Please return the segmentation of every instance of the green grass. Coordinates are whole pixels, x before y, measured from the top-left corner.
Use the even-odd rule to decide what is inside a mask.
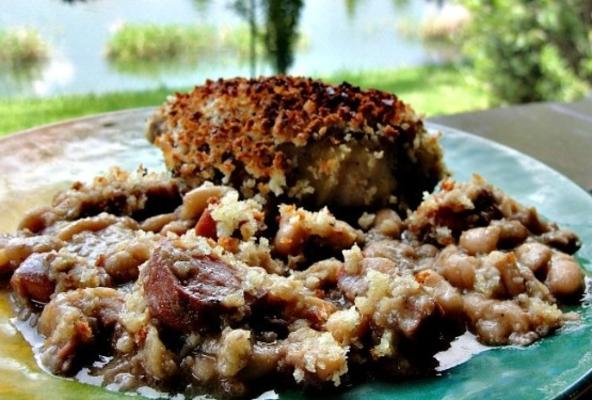
[[[347,81],[365,88],[374,88],[394,93],[406,102],[411,104],[415,110],[428,116],[448,114],[487,108],[489,100],[486,90],[475,81],[464,67],[453,65],[445,66],[430,66],[392,70],[384,70],[354,73],[349,72],[339,73],[325,79],[335,83]]]
[[[161,88],[153,90],[130,92],[112,93],[100,95],[80,95],[62,96],[44,99],[0,99],[0,135],[36,126],[70,118],[128,108],[154,105],[162,103],[167,95],[171,93],[170,89]]]
[[[418,112],[429,115],[447,114],[483,108],[488,106],[488,97],[485,91],[468,79],[465,71],[454,66],[440,66],[353,73],[343,72],[325,78],[325,80],[336,83],[344,81],[367,88],[375,88],[396,93],[400,98],[413,105]],[[80,116],[128,108],[148,106],[161,104],[167,95],[176,90],[165,88],[152,90],[92,95],[63,96],[44,99],[0,99],[0,135],[17,131],[39,125]]]

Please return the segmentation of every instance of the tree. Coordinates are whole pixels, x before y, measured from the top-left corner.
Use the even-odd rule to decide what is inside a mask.
[[[293,57],[294,49],[298,36],[297,28],[300,16],[300,12],[303,4],[303,0],[263,0],[266,17],[264,40],[267,54],[274,66],[275,72],[285,74],[293,62]]]
[[[255,75],[256,65],[256,45],[261,38],[264,45],[266,57],[271,63],[275,72],[285,74],[293,62],[293,56],[296,43],[298,39],[298,26],[303,0],[259,0],[259,4],[256,0],[234,0],[231,5],[238,15],[248,22],[250,29],[250,53],[251,75]],[[260,10],[263,14],[263,26],[259,26],[258,14]]]
[[[570,100],[589,90],[592,83],[592,47],[589,42],[592,35],[592,0],[463,0],[464,4],[470,9],[473,19],[467,35],[466,53],[473,62],[478,75],[489,85],[497,103],[520,103],[545,100]]]

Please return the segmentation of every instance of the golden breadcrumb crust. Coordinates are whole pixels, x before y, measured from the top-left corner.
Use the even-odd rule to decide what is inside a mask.
[[[422,190],[430,190],[443,175],[440,149],[436,140],[425,131],[422,121],[409,105],[399,100],[395,95],[375,90],[363,90],[345,83],[336,86],[305,78],[279,76],[254,79],[209,80],[189,93],[176,93],[155,114],[148,127],[148,138],[162,149],[168,168],[193,186],[207,180],[231,183],[245,194],[274,192],[276,195],[287,192],[286,188],[298,186],[289,196],[299,198],[304,194],[315,191],[308,186],[313,177],[327,172],[327,162],[312,167],[317,171],[306,171],[306,181],[301,180],[305,168],[300,163],[308,150],[318,152],[318,148],[309,146],[316,143],[328,148],[338,149],[340,145],[360,143],[378,158],[383,158],[382,149],[387,153],[386,162],[390,168],[399,163],[390,156],[400,148],[408,149],[405,157],[418,164],[417,168],[429,182]],[[362,190],[373,190],[369,186]],[[300,175],[294,176],[296,169]]]

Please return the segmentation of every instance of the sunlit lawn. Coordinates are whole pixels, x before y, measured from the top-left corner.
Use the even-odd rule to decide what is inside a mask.
[[[336,83],[346,81],[367,88],[376,88],[397,94],[403,100],[411,104],[415,110],[428,116],[448,114],[487,108],[489,102],[489,98],[486,90],[478,85],[465,68],[453,66],[427,66],[427,67],[354,73],[348,72],[333,75],[325,80]]]
[[[429,116],[433,115],[448,114],[487,107],[488,99],[486,92],[471,81],[463,70],[453,66],[441,66],[354,73],[350,72],[339,73],[323,78],[328,81],[337,83],[345,80],[355,85],[380,89],[396,93],[399,97],[413,105],[416,110]],[[62,96],[44,99],[0,99],[0,135],[60,120],[102,112],[161,104],[174,89],[162,88],[153,90],[92,95],[78,95]],[[187,88],[176,88],[182,90]]]
[[[160,104],[171,91],[169,88],[135,92],[126,92],[97,95],[62,96],[44,99],[0,99],[0,135],[48,123],[70,118],[92,114],[129,108],[148,106]]]

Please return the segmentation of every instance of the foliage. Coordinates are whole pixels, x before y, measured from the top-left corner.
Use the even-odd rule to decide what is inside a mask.
[[[467,9],[459,5],[447,5],[438,9],[438,12],[429,16],[421,25],[419,31],[420,37],[427,42],[433,42],[456,43],[460,41],[463,33],[470,21],[470,15]]]
[[[461,0],[472,12],[473,18],[469,30],[465,52],[473,61],[477,75],[490,86],[495,103],[518,103],[547,100],[571,100],[589,90],[592,82],[592,47],[590,43],[592,36],[592,2],[588,0]]]
[[[347,15],[350,19],[354,18],[360,8],[363,8],[364,4],[369,0],[344,0],[345,8]],[[391,0],[392,7],[396,13],[410,6],[410,0]]]
[[[344,81],[367,88],[375,88],[393,92],[414,106],[417,111],[428,115],[445,114],[484,108],[488,105],[487,94],[467,78],[466,72],[454,65],[446,66],[421,67],[396,70],[385,70],[356,72],[343,72],[326,77],[327,81],[337,83]],[[76,95],[62,96],[44,99],[37,98],[9,99],[0,100],[0,135],[51,122],[96,113],[143,106],[158,105],[174,90],[169,88],[160,88],[152,90],[133,92],[112,93],[97,95]],[[175,88],[180,92],[189,88]]]
[[[299,39],[298,26],[303,0],[234,0],[231,5],[238,15],[246,21],[250,27],[251,47],[250,54],[252,69],[256,62],[255,45],[253,39],[262,40],[266,58],[272,65],[275,73],[285,74],[293,61],[293,55]],[[264,23],[259,25],[258,10],[262,10]]]
[[[124,24],[111,37],[108,43],[106,52],[109,59],[120,63],[156,62],[187,59],[194,60],[205,52],[210,51],[212,43],[217,35],[212,27],[191,25],[187,26],[146,24]]]
[[[0,66],[13,69],[28,68],[38,65],[48,60],[50,55],[49,45],[43,40],[41,36],[36,30],[23,28],[0,30]]]
[[[210,64],[217,62],[224,63],[230,60],[242,63],[252,57],[251,50],[255,56],[263,56],[263,38],[255,36],[256,43],[251,43],[249,27],[241,24],[231,27],[215,27],[207,25],[170,25],[136,24],[121,26],[112,36],[107,45],[106,54],[112,66],[119,71],[136,75],[156,76],[163,72],[176,72],[191,69],[205,60]]]
[[[192,0],[192,3],[194,7],[199,13],[206,14],[208,10],[210,4],[210,0]]]
[[[231,52],[233,57],[238,59],[241,63],[249,60],[251,51],[251,35],[250,28],[244,25],[240,25],[232,28],[222,29],[219,31],[221,46],[224,49]],[[261,58],[264,54],[263,41],[261,37],[255,34],[255,40],[253,44],[254,48],[253,49],[255,57]]]
[[[297,28],[303,0],[235,0],[228,3],[246,23],[248,31],[242,26],[229,30],[217,30],[210,26],[188,25],[184,26],[147,24],[123,25],[112,36],[107,45],[106,53],[109,60],[119,71],[154,75],[164,69],[179,69],[183,66],[193,65],[201,59],[217,57],[224,54],[236,56],[240,62],[248,58],[251,63],[251,69],[254,74],[257,58],[264,54],[277,73],[286,73],[293,60],[293,55],[299,39]],[[263,13],[263,26],[259,27],[257,21],[257,9]],[[201,7],[208,3],[199,3]]]

